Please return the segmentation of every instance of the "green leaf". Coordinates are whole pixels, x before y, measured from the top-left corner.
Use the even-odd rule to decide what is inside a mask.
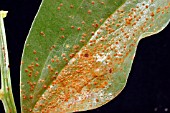
[[[42,3],[28,36],[23,53],[21,71],[21,102],[22,112],[67,112],[83,111],[100,107],[114,98],[122,91],[125,86],[131,67],[139,40],[145,37],[156,33],[160,31],[169,23],[170,15],[170,0],[150,0],[68,0],[44,0]]]
[[[8,53],[6,39],[4,23],[3,19],[6,17],[7,13],[7,11],[0,11],[0,65],[1,81],[0,97],[0,101],[1,99],[4,106],[5,112],[8,113],[16,113],[16,109],[13,96],[12,91],[11,83],[10,72],[9,66]]]

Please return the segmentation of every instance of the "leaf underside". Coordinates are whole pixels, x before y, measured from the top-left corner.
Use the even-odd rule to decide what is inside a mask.
[[[130,70],[135,54],[135,53],[139,40],[145,37],[159,32],[169,23],[170,15],[170,0],[150,0],[44,0],[42,3],[28,36],[23,53],[21,69],[21,102],[22,112],[26,113],[29,112],[49,112],[54,113],[83,111],[100,107],[114,98],[122,91],[125,86]]]

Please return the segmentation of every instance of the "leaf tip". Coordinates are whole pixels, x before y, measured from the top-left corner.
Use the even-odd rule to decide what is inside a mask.
[[[8,11],[5,11],[1,10],[0,12],[0,16],[3,18],[5,18],[7,15]]]

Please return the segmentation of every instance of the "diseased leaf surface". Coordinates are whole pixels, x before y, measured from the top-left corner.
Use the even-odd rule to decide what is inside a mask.
[[[135,53],[137,45],[140,39],[156,33],[160,31],[168,24],[170,16],[170,0],[164,0],[164,3],[160,0],[125,0],[101,0],[44,0],[34,21],[26,42],[22,59],[21,74],[21,98],[22,112],[51,112],[53,113],[82,111],[99,107],[113,99],[115,97],[121,92],[125,85],[128,77]]]

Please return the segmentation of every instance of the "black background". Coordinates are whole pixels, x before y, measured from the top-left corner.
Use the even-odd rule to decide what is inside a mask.
[[[130,75],[129,76],[128,82],[125,88],[120,95],[113,100],[107,104],[95,110],[87,111],[82,113],[143,113],[166,113],[170,112],[170,35],[170,25],[161,32],[153,36],[144,39],[140,41]],[[24,43],[32,22],[42,0],[0,0],[0,10],[5,10],[9,11],[8,15],[5,19],[5,24],[7,40],[9,54],[11,73],[11,77],[13,89],[13,93],[18,111],[20,113],[20,94],[19,90],[20,70],[20,62]],[[0,113],[4,113],[3,106],[1,102],[0,107]]]

